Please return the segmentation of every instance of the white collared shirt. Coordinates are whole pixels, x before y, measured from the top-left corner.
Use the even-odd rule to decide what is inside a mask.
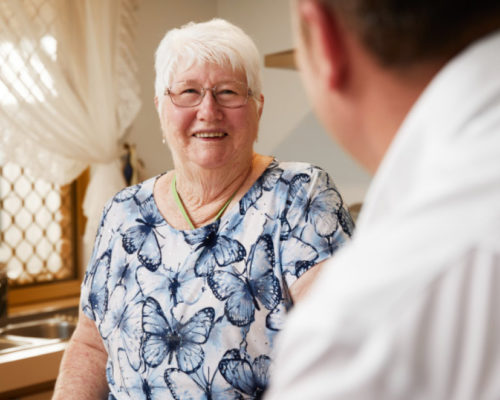
[[[266,400],[402,399],[407,400],[500,400],[500,33],[496,32],[469,47],[447,64],[427,87],[406,118],[372,182],[352,242],[326,264],[307,297],[293,309],[278,340],[277,355]]]

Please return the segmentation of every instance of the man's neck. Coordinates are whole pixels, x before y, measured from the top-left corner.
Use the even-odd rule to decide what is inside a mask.
[[[374,174],[377,170],[389,147],[409,112],[428,84],[443,65],[445,61],[437,61],[430,63],[422,64],[415,68],[395,71],[376,66],[366,78],[369,82],[363,86],[364,90],[361,99],[359,113],[364,116],[362,126],[367,152],[363,157],[365,167]]]

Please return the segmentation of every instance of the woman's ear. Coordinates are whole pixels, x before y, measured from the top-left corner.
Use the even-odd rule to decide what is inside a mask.
[[[348,64],[348,57],[345,45],[345,33],[336,16],[331,8],[317,0],[303,0],[298,2],[297,7],[297,14],[300,26],[300,39],[302,46],[302,53],[297,56],[299,67],[305,63],[308,63],[315,73],[320,74],[323,82],[328,82],[329,89],[338,89],[343,86],[346,75]]]
[[[258,110],[257,108],[258,115],[259,121],[260,119],[263,111],[264,101],[264,95],[262,94],[260,94],[260,99],[258,105]]]
[[[159,101],[157,96],[155,96],[154,99],[155,108],[157,109],[157,112],[159,112]]]

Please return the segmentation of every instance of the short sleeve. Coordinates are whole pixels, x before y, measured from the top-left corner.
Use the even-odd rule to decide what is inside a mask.
[[[313,167],[306,172],[296,174],[289,180],[287,203],[284,214],[281,219],[282,231],[280,254],[283,272],[287,285],[291,285],[299,277],[310,268],[333,255],[336,250],[351,236],[354,224],[349,213],[345,207],[341,196],[329,175],[323,169]]]

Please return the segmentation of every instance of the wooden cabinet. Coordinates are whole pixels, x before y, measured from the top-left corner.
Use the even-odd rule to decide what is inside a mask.
[[[18,399],[35,400],[39,400],[50,399],[52,391],[59,369],[60,362],[67,343],[66,341],[18,351],[0,356],[0,400]]]
[[[295,62],[294,50],[287,50],[285,51],[279,52],[265,55],[264,64],[267,67],[274,68],[297,69]]]

